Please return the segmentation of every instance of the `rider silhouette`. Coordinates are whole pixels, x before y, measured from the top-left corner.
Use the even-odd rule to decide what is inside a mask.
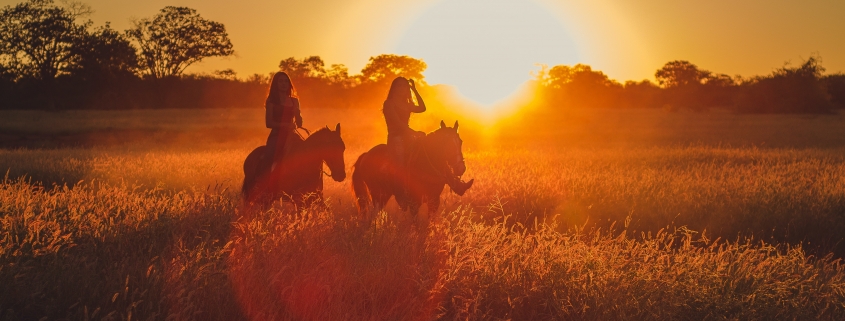
[[[277,72],[273,77],[271,82],[268,96],[265,103],[265,123],[267,128],[272,128],[266,144],[267,151],[259,168],[260,171],[269,171],[273,169],[277,153],[281,153],[280,157],[284,157],[286,150],[287,140],[296,128],[302,127],[302,118],[300,112],[300,103],[294,87],[289,76],[284,72]]]
[[[421,113],[426,111],[425,103],[416,88],[413,80],[402,77],[397,77],[393,81],[389,90],[388,96],[383,105],[383,112],[387,126],[388,135],[387,140],[387,145],[391,152],[397,167],[403,168],[405,164],[405,156],[406,148],[417,138],[425,136],[425,133],[414,130],[410,128],[409,123],[411,113]],[[459,195],[463,195],[472,184],[461,181],[459,177],[455,176],[449,176],[447,183],[454,192]],[[414,97],[415,99],[418,104],[414,104]]]

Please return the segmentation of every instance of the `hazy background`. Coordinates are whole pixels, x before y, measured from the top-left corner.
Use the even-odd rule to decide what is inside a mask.
[[[719,0],[700,2],[649,0],[632,2],[601,0],[592,1],[542,0],[532,1],[494,0],[485,2],[488,7],[519,5],[543,10],[558,20],[562,30],[535,30],[540,34],[549,36],[548,41],[572,42],[575,55],[555,61],[532,61],[528,63],[565,64],[584,63],[604,72],[613,79],[630,80],[652,79],[655,69],[670,60],[690,60],[705,68],[731,74],[755,75],[768,73],[788,59],[798,62],[814,51],[821,55],[829,72],[845,72],[845,19],[845,1],[731,1]],[[206,18],[225,24],[236,49],[237,57],[209,59],[190,68],[189,73],[231,68],[243,75],[273,71],[282,58],[320,55],[328,63],[346,64],[350,70],[360,70],[371,56],[386,53],[409,54],[396,50],[418,19],[450,3],[474,1],[464,0],[451,1],[363,0],[353,2],[324,0],[300,1],[247,0],[237,2],[218,0],[162,0],[140,1],[86,0],[95,11],[91,18],[97,26],[109,21],[116,30],[129,29],[132,19],[152,16],[165,6],[187,6],[195,9]],[[515,15],[497,22],[507,25],[519,25],[525,18]],[[13,5],[20,1],[2,0],[0,5]],[[555,39],[558,34],[568,34],[572,39]],[[433,57],[417,56],[427,62]],[[433,64],[428,72],[435,72]]]

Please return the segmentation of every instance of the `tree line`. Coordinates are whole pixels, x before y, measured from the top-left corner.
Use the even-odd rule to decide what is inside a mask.
[[[825,75],[820,56],[812,56],[798,66],[786,64],[769,75],[749,77],[731,76],[702,69],[690,62],[681,60],[668,62],[654,73],[657,84],[645,79],[639,82],[628,81],[623,84],[611,79],[600,71],[592,70],[590,66],[580,64],[573,66],[560,65],[549,68],[545,65],[535,76],[543,101],[550,109],[561,106],[613,108],[639,108],[660,107],[671,111],[680,110],[702,111],[713,108],[727,109],[745,113],[827,113],[837,109],[845,108],[845,74]]]
[[[29,0],[0,9],[0,109],[49,109],[227,108],[263,106],[270,75],[260,73],[241,78],[231,69],[202,74],[185,74],[186,68],[209,57],[229,56],[234,53],[234,47],[223,24],[203,18],[192,8],[167,6],[151,17],[135,20],[129,30],[117,31],[107,23],[95,27],[87,17],[93,11],[86,5],[74,2],[57,4],[52,0]],[[786,65],[769,75],[746,78],[710,72],[687,61],[671,61],[655,72],[656,83],[646,80],[621,83],[586,65],[543,67],[535,73],[534,81],[539,99],[547,108],[655,108],[700,110],[724,108],[753,113],[819,113],[845,107],[845,74],[825,75],[820,58],[813,56],[799,66]],[[399,75],[418,80],[423,90],[436,90],[426,86],[424,79],[425,61],[411,57],[396,55],[381,55],[371,58],[359,74],[352,75],[343,64],[328,65],[318,56],[282,59],[277,67],[291,75],[303,100],[312,106],[339,108],[371,107],[381,101],[392,79]]]
[[[152,17],[133,21],[132,28],[121,32],[112,28],[109,23],[96,27],[86,18],[92,11],[89,6],[75,2],[58,4],[51,0],[30,0],[4,7],[0,11],[0,109],[123,109],[146,108],[218,108],[263,106],[270,75],[256,74],[241,78],[231,69],[204,74],[184,74],[186,68],[209,57],[231,56],[234,52],[234,47],[223,24],[203,18],[192,8],[167,6]],[[371,58],[359,75],[351,75],[344,65],[326,66],[320,57],[314,56],[301,59],[289,58],[281,60],[278,68],[291,74],[305,100],[314,105],[347,108],[375,98],[383,93],[390,80],[399,75],[423,81],[424,62],[407,56],[382,55]]]

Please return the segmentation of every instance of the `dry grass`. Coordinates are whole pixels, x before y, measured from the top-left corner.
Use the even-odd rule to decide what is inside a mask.
[[[587,224],[591,227],[602,227],[632,217],[631,228],[643,231],[653,231],[666,226],[687,226],[699,231],[706,230],[711,236],[735,239],[739,236],[752,236],[772,242],[810,243],[808,249],[843,250],[839,245],[845,225],[845,149],[778,149],[698,147],[611,148],[595,149],[576,148],[564,150],[547,147],[543,149],[510,148],[506,151],[500,148],[465,152],[469,169],[466,176],[478,179],[476,184],[462,199],[448,192],[443,195],[445,210],[450,211],[462,206],[473,208],[477,217],[492,218],[486,208],[499,200],[511,221],[531,226],[535,220],[546,221],[554,218],[564,229]],[[249,149],[175,150],[124,150],[59,149],[0,151],[0,160],[12,178],[26,175],[35,181],[72,185],[82,180],[114,184],[138,185],[140,190],[201,191],[210,188],[239,189],[242,178],[241,163]],[[347,184],[326,180],[326,193],[338,209],[354,204]],[[349,148],[346,163],[350,166],[364,148]]]
[[[455,210],[438,219],[423,234],[404,218],[382,215],[371,225],[361,225],[343,210],[303,209],[297,212],[276,209],[251,215],[239,212],[227,191],[170,192],[121,186],[87,185],[47,190],[20,180],[4,182],[0,195],[3,213],[0,281],[5,319],[36,319],[40,317],[82,319],[174,318],[179,319],[424,319],[625,319],[837,319],[845,315],[845,272],[839,260],[810,258],[798,247],[774,247],[761,242],[742,244],[712,241],[686,229],[664,230],[650,236],[621,230],[560,233],[554,227],[542,225],[530,232],[518,225],[474,223],[466,210]]]
[[[374,319],[564,319],[587,320],[628,319],[842,319],[845,315],[845,272],[839,260],[823,254],[837,250],[845,223],[845,151],[836,139],[762,148],[754,135],[745,135],[743,129],[712,129],[729,120],[722,118],[683,130],[686,136],[672,137],[664,132],[611,126],[590,137],[588,127],[567,126],[556,139],[531,142],[512,137],[486,138],[470,127],[466,133],[467,177],[476,177],[478,183],[462,198],[444,193],[444,207],[427,228],[390,207],[367,225],[356,220],[347,183],[326,182],[330,209],[278,207],[258,214],[239,210],[240,163],[261,137],[253,137],[247,142],[160,146],[137,145],[43,150],[0,150],[0,167],[9,176],[0,185],[0,316],[7,320],[52,319]],[[344,126],[348,165],[376,139],[371,124]],[[825,119],[785,118],[772,124],[796,128],[840,125],[841,118]],[[671,116],[650,113],[637,121],[646,122]],[[731,145],[720,145],[721,137],[732,137]],[[693,135],[707,129],[709,136]]]

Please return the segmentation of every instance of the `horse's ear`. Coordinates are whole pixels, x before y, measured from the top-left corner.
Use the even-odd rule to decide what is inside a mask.
[[[444,121],[442,119],[440,123],[440,128],[445,128],[446,126]]]
[[[335,131],[339,133],[340,133],[341,127],[340,128],[340,123],[337,123]]]
[[[457,119],[454,125],[454,129],[457,131],[459,125]]]

